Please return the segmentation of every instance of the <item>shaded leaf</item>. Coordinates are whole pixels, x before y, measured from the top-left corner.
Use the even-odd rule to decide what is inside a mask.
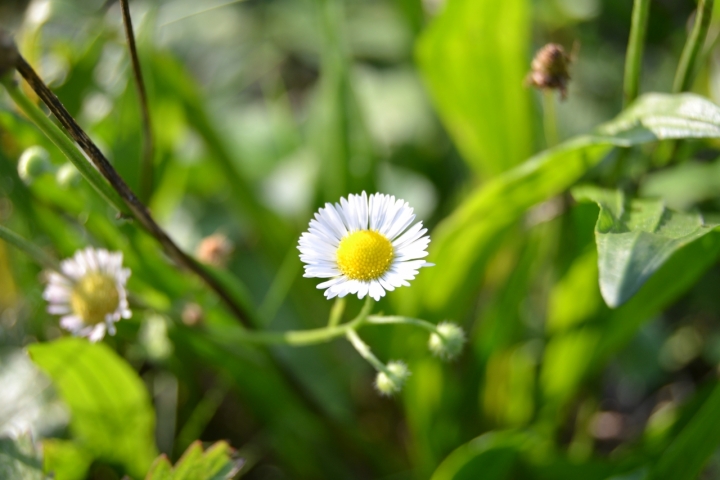
[[[720,444],[720,386],[716,386],[699,410],[673,441],[656,463],[654,463],[648,476],[648,480],[670,479],[677,480],[691,480],[697,478],[705,464]]]
[[[712,231],[715,225],[706,225],[699,213],[681,213],[666,209],[662,200],[650,199],[636,199],[629,202],[622,192],[605,190],[592,187],[577,188],[573,193],[576,199],[594,201],[601,207],[595,230],[598,255],[600,290],[605,301],[612,309],[625,302],[678,250],[689,243]]]
[[[83,339],[75,338],[63,338],[50,343],[34,344],[28,347],[31,358],[52,380],[59,394],[71,411],[70,429],[77,444],[95,458],[111,463],[120,464],[131,476],[143,477],[157,454],[154,442],[154,414],[147,391],[141,380],[125,361],[104,344],[92,344]]]
[[[42,471],[42,463],[29,435],[22,435],[16,439],[6,438],[0,438],[0,478],[5,479],[43,480],[45,477]]]

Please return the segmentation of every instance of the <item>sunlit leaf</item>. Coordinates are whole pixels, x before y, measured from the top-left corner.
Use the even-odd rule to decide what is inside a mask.
[[[600,127],[596,134],[578,137],[540,154],[476,189],[458,208],[455,212],[441,223],[434,232],[429,261],[436,263],[435,267],[422,272],[412,295],[430,312],[442,311],[451,315],[462,311],[478,286],[483,265],[495,248],[500,234],[513,224],[531,207],[568,189],[586,172],[601,161],[614,146],[630,146],[660,139],[720,136],[720,108],[700,96],[689,94],[673,95],[649,94],[642,97],[616,119]]]
[[[689,243],[712,231],[715,225],[706,225],[699,213],[680,213],[666,209],[662,200],[650,199],[640,199],[628,200],[622,192],[605,190],[592,187],[580,187],[573,192],[576,199],[582,199],[596,202],[601,207],[595,230],[598,253],[600,289],[605,302],[611,307],[617,307],[629,299],[651,275],[655,273],[666,260],[678,250]]]
[[[533,131],[530,92],[522,83],[527,72],[530,40],[530,3],[524,0],[510,0],[502,2],[470,0],[449,0],[441,13],[424,33],[418,42],[417,57],[428,86],[443,120],[468,164],[481,176],[490,177],[509,169],[529,156],[533,148]]]
[[[217,442],[204,451],[201,442],[197,441],[190,445],[173,468],[166,456],[162,455],[156,459],[147,475],[145,480],[220,480],[233,478],[242,466],[242,461],[236,461],[231,458],[232,448],[224,441]]]
[[[125,361],[104,344],[93,344],[83,339],[68,337],[49,343],[29,345],[28,350],[33,360],[52,380],[60,396],[70,408],[71,414],[70,430],[76,443],[94,457],[106,462],[120,464],[131,476],[140,477],[144,476],[157,454],[154,442],[154,415],[148,394],[141,380]]]

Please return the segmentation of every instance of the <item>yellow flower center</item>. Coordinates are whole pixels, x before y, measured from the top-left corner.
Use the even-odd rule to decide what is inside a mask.
[[[102,273],[89,273],[79,280],[75,285],[71,293],[70,300],[70,304],[73,312],[87,324],[97,324],[103,322],[107,314],[114,312],[118,308],[119,302],[119,296],[117,287],[114,279],[109,275]]]
[[[377,232],[370,230],[361,230],[352,233],[341,240],[337,250],[337,263],[341,272],[350,279],[367,281],[380,278],[390,267],[394,254],[392,244],[386,237]]]

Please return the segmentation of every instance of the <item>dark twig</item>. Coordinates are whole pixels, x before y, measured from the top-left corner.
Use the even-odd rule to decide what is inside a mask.
[[[149,109],[147,95],[136,45],[132,22],[130,13],[128,0],[120,0],[124,26],[130,55],[136,88],[138,93],[142,117],[143,127],[143,150],[140,177],[140,198],[144,201],[148,201],[152,192],[153,182],[153,171],[154,139],[152,129]]]
[[[181,250],[155,221],[146,207],[136,196],[95,144],[77,123],[57,97],[42,80],[17,50],[16,46],[0,32],[0,71],[14,66],[38,96],[48,107],[69,134],[87,155],[98,170],[123,199],[133,217],[153,236],[158,240],[168,255],[179,265],[195,273],[222,299],[233,313],[246,327],[250,327],[249,317],[246,311],[232,296],[214,275],[210,273],[197,261]]]

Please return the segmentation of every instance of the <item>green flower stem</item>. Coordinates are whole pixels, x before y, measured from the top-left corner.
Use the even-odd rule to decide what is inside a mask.
[[[57,261],[52,258],[39,248],[0,224],[0,239],[4,240],[9,244],[15,247],[26,254],[39,264],[46,268],[57,271],[59,271],[59,265]]]
[[[328,325],[328,327],[333,327],[339,325],[341,321],[346,305],[346,301],[345,297],[341,298],[338,297],[335,301],[331,310]]]
[[[555,104],[556,100],[553,90],[547,90],[542,92],[543,106],[543,124],[546,143],[546,148],[551,148],[555,146],[559,143],[559,139],[557,125],[557,116]]]
[[[129,213],[128,209],[121,197],[106,181],[98,171],[94,168],[77,147],[60,128],[47,117],[19,88],[9,75],[3,78],[1,82],[17,106],[63,153],[73,164],[97,192],[120,212]]]
[[[432,333],[437,333],[437,326],[434,324],[424,320],[400,316],[378,316],[372,315],[367,317],[365,324],[381,325],[392,324],[403,324],[417,326],[422,328]]]
[[[627,107],[638,95],[640,74],[649,13],[650,0],[635,0],[633,8],[630,35],[627,48],[624,77],[624,106]]]
[[[354,330],[348,330],[346,337],[360,355],[362,357],[372,365],[375,370],[382,372],[392,378],[392,373],[387,369],[386,365],[379,360],[371,351],[368,345],[363,342]]]
[[[712,15],[714,0],[700,0],[696,13],[696,16],[692,31],[685,44],[675,76],[672,92],[677,93],[689,90],[691,86],[697,71],[698,61],[709,27]]]
[[[239,328],[214,328],[216,336],[226,342],[241,342],[259,344],[282,344],[294,346],[304,346],[327,342],[345,335],[350,331],[355,331],[366,321],[375,302],[368,296],[365,304],[357,316],[352,320],[342,325],[315,329],[280,332],[266,332],[243,330]]]

